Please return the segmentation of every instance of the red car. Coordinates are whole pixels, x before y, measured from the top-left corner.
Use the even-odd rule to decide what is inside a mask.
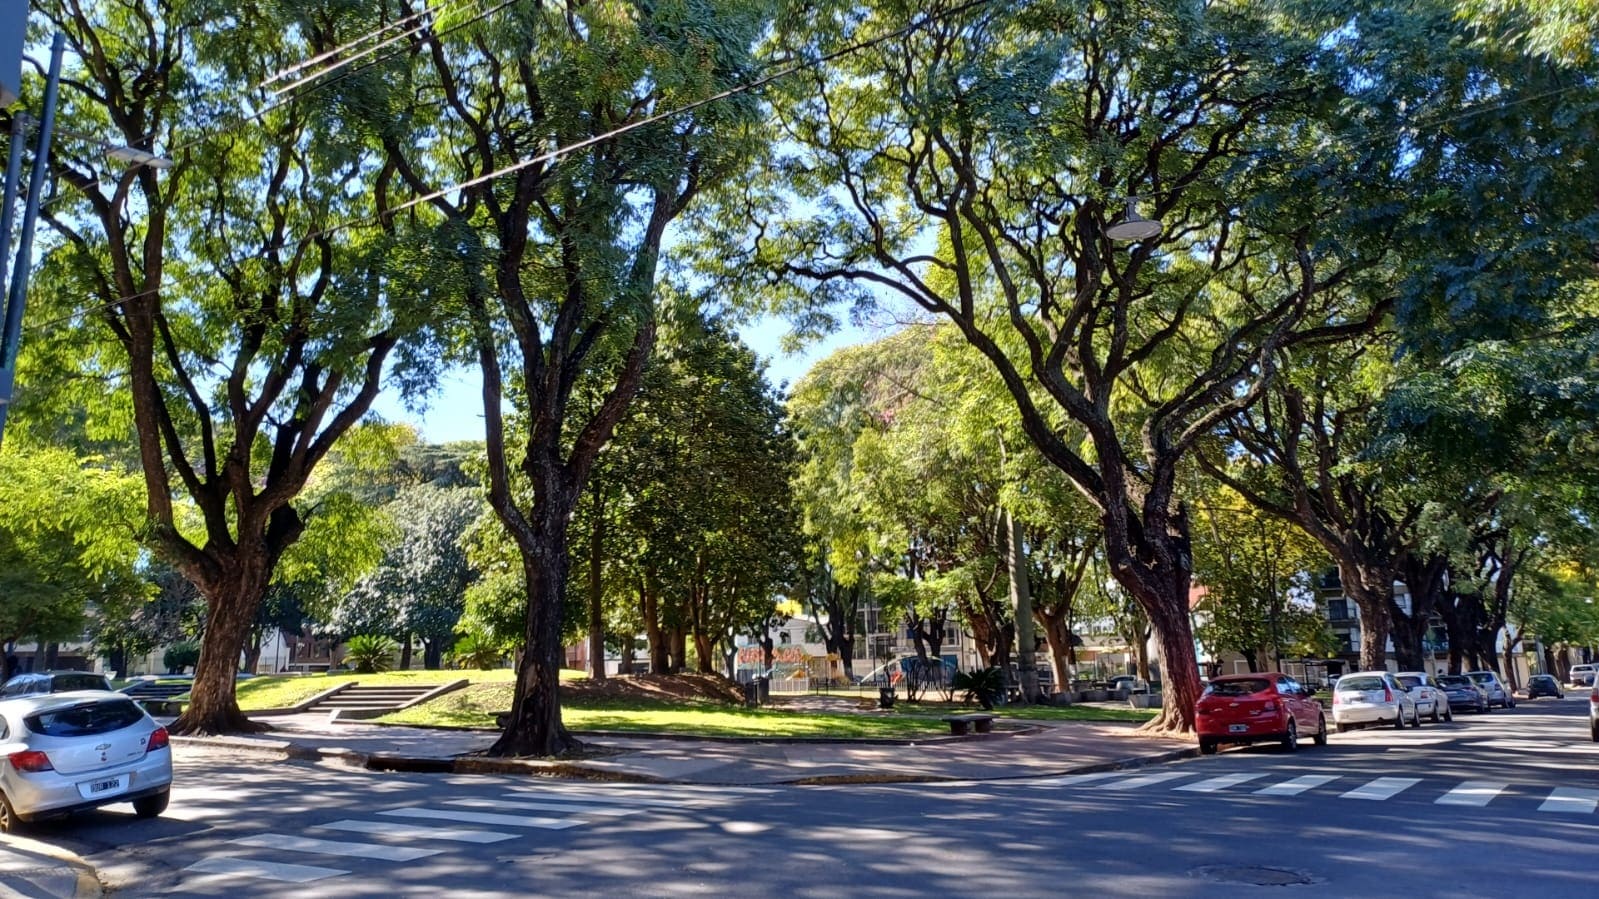
[[[1277,672],[1225,675],[1211,680],[1197,704],[1196,726],[1201,754],[1213,754],[1222,743],[1280,742],[1286,751],[1296,751],[1300,734],[1312,734],[1316,745],[1326,745],[1328,729],[1322,705],[1293,678]]]

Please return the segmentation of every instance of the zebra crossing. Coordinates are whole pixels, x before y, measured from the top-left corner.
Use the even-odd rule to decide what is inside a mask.
[[[553,784],[505,791],[493,796],[470,796],[374,809],[369,817],[332,820],[312,825],[301,833],[261,833],[230,840],[227,845],[238,849],[209,855],[186,867],[183,871],[206,878],[231,878],[299,884],[310,883],[350,874],[352,870],[336,866],[341,858],[401,864],[442,854],[461,844],[492,844],[524,838],[539,831],[560,831],[637,815],[679,816],[700,814],[729,800],[773,791],[751,787],[714,788],[656,787],[615,784],[600,788],[576,784]]]
[[[1591,815],[1599,809],[1599,789],[1572,787],[1516,787],[1509,782],[1480,780],[1450,781],[1440,778],[1314,774],[1300,775],[1268,783],[1274,772],[1252,772],[1200,777],[1193,771],[1166,771],[1154,773],[1110,771],[1046,778],[1033,782],[1039,786],[1058,786],[1105,792],[1159,789],[1177,793],[1250,795],[1265,797],[1294,797],[1314,791],[1328,791],[1333,798],[1379,802],[1403,796],[1409,799],[1431,796],[1433,805],[1480,808],[1513,796],[1542,800],[1535,810],[1544,813]]]

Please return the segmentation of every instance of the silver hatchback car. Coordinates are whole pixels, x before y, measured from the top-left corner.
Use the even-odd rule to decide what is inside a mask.
[[[15,832],[23,823],[120,802],[132,802],[136,814],[143,818],[158,816],[167,808],[172,777],[172,760],[168,735],[142,708],[122,694],[105,691],[77,691],[0,701],[0,832]]]

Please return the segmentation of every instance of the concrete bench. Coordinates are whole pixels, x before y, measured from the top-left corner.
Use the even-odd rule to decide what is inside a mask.
[[[994,714],[973,713],[958,715],[944,716],[939,720],[950,723],[952,735],[964,735],[969,733],[973,727],[977,733],[991,733]]]

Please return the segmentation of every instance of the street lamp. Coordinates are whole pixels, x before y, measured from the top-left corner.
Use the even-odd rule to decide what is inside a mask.
[[[54,37],[42,113],[16,254],[7,291],[0,341],[0,440],[3,434],[12,398],[18,345],[31,263],[31,251],[53,136],[65,36],[58,32]],[[9,247],[21,172],[25,126],[22,115],[14,114],[12,120],[11,143],[0,211],[0,248]],[[137,165],[168,169],[172,161],[130,147],[111,147],[108,156]]]
[[[1106,228],[1105,233],[1111,239],[1121,241],[1147,240],[1158,236],[1162,230],[1162,224],[1158,221],[1144,218],[1137,213],[1135,207],[1137,197],[1128,197],[1127,207],[1123,217]]]

